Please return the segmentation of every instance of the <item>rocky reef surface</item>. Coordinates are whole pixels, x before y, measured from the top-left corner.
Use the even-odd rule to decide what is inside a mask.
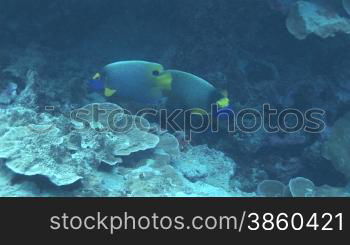
[[[28,93],[35,93],[28,87],[16,97],[16,102],[1,109],[0,150],[1,168],[0,172],[1,186],[1,196],[245,196],[249,194],[233,188],[230,184],[230,180],[235,171],[236,163],[223,153],[209,148],[205,145],[193,146],[188,145],[186,151],[181,151],[178,139],[170,133],[153,130],[149,122],[144,118],[125,114],[121,107],[112,103],[93,103],[74,110],[68,115],[63,114],[56,116],[46,112],[39,113],[34,109],[21,105],[22,101],[26,101]],[[94,120],[93,113],[94,107],[107,111],[106,115],[114,114],[113,122],[114,128],[110,126],[106,117],[101,117],[98,121]],[[88,125],[76,120],[71,116],[82,113],[80,119],[85,119]],[[28,77],[28,84],[34,85],[36,81],[32,73]],[[126,124],[131,124],[126,128],[118,126]]]

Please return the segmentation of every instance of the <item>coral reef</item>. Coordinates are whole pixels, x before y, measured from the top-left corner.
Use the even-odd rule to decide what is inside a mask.
[[[348,187],[332,187],[328,185],[317,186],[310,180],[306,178],[302,177],[297,177],[290,179],[288,185],[286,185],[279,181],[273,180],[264,180],[258,185],[257,192],[258,195],[264,197],[350,197],[350,191]]]
[[[270,0],[269,3],[272,9],[281,13],[287,16],[286,25],[289,32],[297,39],[302,40],[312,34],[316,35],[322,38],[334,37],[337,34],[341,33],[350,34],[350,4],[348,0],[335,0],[331,1],[323,0]]]
[[[234,191],[229,184],[230,179],[234,173],[235,162],[222,153],[204,146],[191,147],[187,152],[180,152],[179,144],[175,136],[165,132],[160,135],[150,133],[151,127],[146,119],[124,114],[124,110],[117,105],[109,103],[94,103],[72,111],[71,119],[63,115],[55,117],[47,113],[38,113],[31,109],[20,106],[14,106],[1,110],[0,157],[3,161],[0,173],[3,189],[1,196],[47,196],[56,195],[99,196],[103,195],[108,196],[243,196],[249,194],[239,191]],[[41,191],[33,184],[20,191],[15,192],[29,181],[11,186],[11,182],[18,174],[30,177],[34,180],[44,176],[57,187],[61,187],[73,184],[80,180],[82,186],[80,191],[47,190]],[[134,159],[134,153],[144,151],[149,149],[155,150],[148,158]],[[102,172],[98,169],[105,164],[114,167],[111,172]],[[93,113],[95,109],[102,113],[97,115]],[[120,157],[125,157],[124,163]],[[113,120],[109,119],[113,114]],[[199,173],[202,168],[203,172]]]
[[[283,197],[286,195],[286,191],[287,187],[282,183],[280,181],[272,180],[263,180],[258,186],[257,191],[258,195],[265,197]]]
[[[322,155],[327,159],[331,161],[335,168],[349,178],[350,178],[350,154],[349,150],[350,142],[350,113],[347,113],[336,122],[333,127],[330,136],[323,145],[322,151]]]
[[[289,13],[287,20],[287,28],[296,38],[301,39],[305,39],[308,35],[312,33],[324,38],[335,36],[336,33],[340,32],[348,34],[350,33],[350,18],[344,17],[337,13],[335,9],[330,4],[326,2],[298,1],[292,8]]]
[[[0,94],[0,105],[7,105],[11,103],[16,98],[17,92],[17,84],[13,83],[14,82],[9,82]]]
[[[94,165],[104,162],[110,165],[114,165],[121,162],[120,156],[130,155],[131,153],[153,148],[157,145],[159,140],[157,136],[141,130],[134,125],[129,128],[128,132],[120,132],[116,133],[109,130],[105,132],[98,132],[96,128],[90,127],[86,129],[77,129],[69,130],[70,121],[64,117],[54,118],[47,114],[39,115],[45,119],[46,124],[36,125],[32,125],[31,119],[39,117],[34,111],[20,107],[12,107],[14,108],[4,109],[1,120],[5,123],[2,128],[0,142],[0,158],[6,159],[6,166],[16,173],[30,176],[35,175],[42,175],[48,177],[50,181],[59,186],[72,184],[80,179],[89,172],[93,171]],[[121,107],[111,104],[96,104],[100,110],[107,109],[120,111]],[[134,123],[135,117],[120,114],[116,124],[127,117],[131,117],[130,123]],[[92,105],[87,105],[81,109],[92,115],[91,111]],[[16,118],[20,118],[21,122],[17,122]]]
[[[238,196],[249,195],[242,192],[235,192],[228,188],[221,187],[222,183],[217,184],[213,179],[214,175],[207,179],[205,178],[195,181],[190,179],[170,163],[168,158],[164,158],[164,156],[156,156],[156,159],[148,159],[143,166],[140,167],[131,171],[125,175],[126,181],[126,189],[129,196],[207,196],[211,197],[220,196]],[[220,181],[220,176],[216,176],[216,181]],[[191,164],[189,161],[185,164]],[[223,185],[227,187],[227,183]],[[209,165],[210,164],[204,163],[203,164]]]
[[[289,189],[293,197],[314,197],[316,194],[316,188],[313,182],[312,181],[302,177],[296,177],[298,178],[294,178],[289,181]]]
[[[208,184],[228,190],[230,189],[229,183],[230,179],[234,174],[236,163],[231,159],[225,156],[224,153],[211,149],[204,145],[200,146],[193,147],[184,153],[181,153],[173,163],[173,166],[177,169],[188,179],[193,182],[201,181]]]

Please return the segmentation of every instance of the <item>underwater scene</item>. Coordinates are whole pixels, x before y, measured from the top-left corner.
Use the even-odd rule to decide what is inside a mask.
[[[0,196],[5,197],[349,197],[350,191],[350,0],[79,0],[0,0]]]

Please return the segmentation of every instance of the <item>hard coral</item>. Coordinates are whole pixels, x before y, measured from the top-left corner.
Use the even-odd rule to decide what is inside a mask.
[[[350,178],[350,154],[349,150],[350,142],[350,113],[347,113],[335,123],[332,129],[331,134],[328,140],[324,143],[322,151],[322,155],[327,159],[331,161],[334,166],[338,171],[342,173],[348,178]]]
[[[235,171],[236,164],[233,160],[228,157],[223,153],[209,148],[205,145],[201,145],[190,148],[187,152],[182,152],[178,158],[173,162],[174,167],[180,171],[186,178],[193,182],[199,181],[199,180],[208,184],[225,189],[226,190],[230,189],[229,182]]]
[[[15,107],[1,112],[0,147],[0,158],[6,159],[6,166],[16,173],[30,176],[35,175],[41,175],[45,176],[53,183],[58,186],[67,185],[71,184],[82,178],[97,167],[99,162],[106,162],[107,164],[114,165],[121,162],[120,156],[126,156],[139,151],[153,148],[158,144],[159,140],[158,136],[149,133],[132,124],[128,131],[116,132],[109,130],[100,132],[93,128],[87,128],[83,130],[77,128],[67,129],[71,123],[66,117],[53,117],[45,113],[41,117],[46,123],[39,125],[38,118],[41,118],[34,111],[20,107]],[[141,119],[130,115],[121,114],[118,122],[127,118],[135,120],[138,119],[146,123],[145,119]],[[99,104],[100,108],[120,108],[119,106],[111,104]],[[93,106],[89,105],[83,108],[88,111]]]
[[[294,35],[298,39],[305,39],[309,34],[313,33],[322,38],[333,37],[336,33],[341,32],[348,34],[350,33],[350,19],[346,17],[341,16],[336,9],[332,4],[316,1],[298,1],[291,9],[288,16],[287,21],[287,27],[290,33]],[[344,0],[344,8],[347,9],[349,4]],[[335,4],[338,1],[334,1]]]
[[[267,197],[281,197],[285,196],[287,187],[281,182],[276,180],[264,180],[259,184],[257,188],[257,192],[260,196]]]
[[[289,188],[291,193],[293,197],[315,197],[316,195],[316,187],[312,181],[303,177],[298,177],[291,179],[289,182]]]

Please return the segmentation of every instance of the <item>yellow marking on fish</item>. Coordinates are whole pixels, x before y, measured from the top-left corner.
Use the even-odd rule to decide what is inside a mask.
[[[160,88],[162,90],[170,91],[172,88],[172,80],[173,80],[172,76],[170,72],[161,72],[160,75],[155,78],[156,80],[156,87]]]
[[[216,102],[219,107],[222,108],[229,106],[230,101],[229,98],[225,97],[221,99]]]
[[[116,92],[117,91],[109,88],[105,88],[104,93],[104,94],[106,97],[110,97],[114,95]]]
[[[92,79],[95,80],[97,80],[101,78],[101,74],[100,73],[96,73],[93,77]]]

